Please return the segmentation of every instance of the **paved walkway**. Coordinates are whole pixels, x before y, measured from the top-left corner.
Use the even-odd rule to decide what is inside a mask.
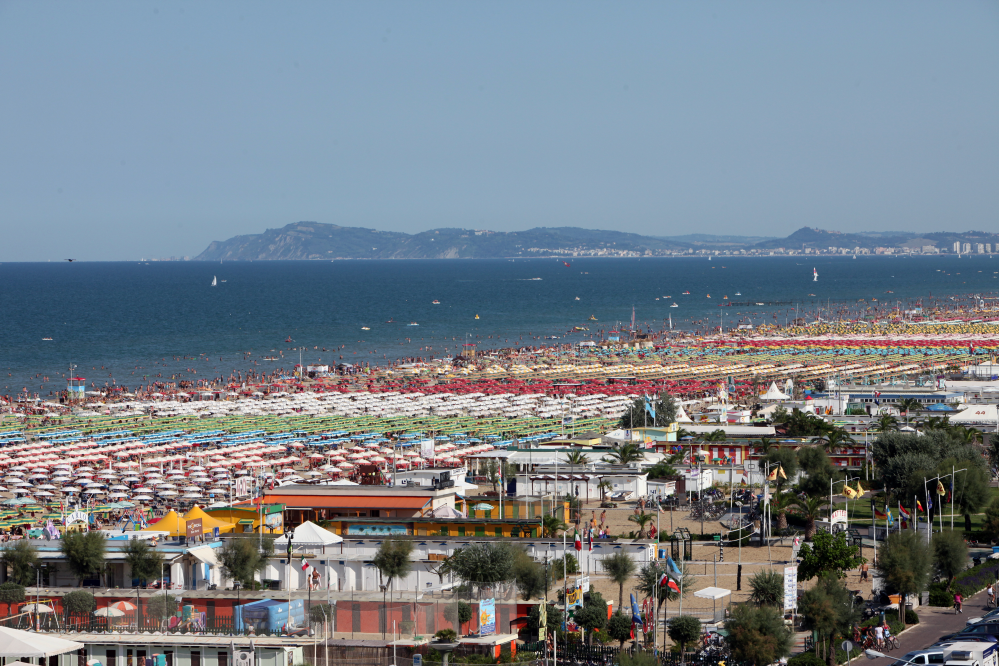
[[[901,648],[892,652],[889,659],[879,659],[868,661],[864,656],[859,657],[862,662],[871,666],[887,666],[907,652],[928,647],[945,635],[961,630],[966,624],[968,618],[982,616],[986,611],[986,596],[984,591],[965,601],[963,614],[956,614],[952,608],[922,607],[917,609],[920,619],[920,623],[904,632],[899,638]]]

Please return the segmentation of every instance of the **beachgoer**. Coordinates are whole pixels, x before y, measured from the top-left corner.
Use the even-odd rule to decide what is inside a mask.
[[[995,606],[995,591],[993,585],[990,583],[987,588],[988,604],[990,606]]]
[[[875,634],[875,641],[876,647],[882,647],[884,643],[884,631],[882,626],[879,625],[874,628]]]
[[[860,581],[864,581],[868,580],[869,565],[865,562],[865,563],[861,565],[860,572]]]
[[[955,593],[954,598],[954,602],[956,613],[963,613],[962,607],[963,601],[963,596],[959,593]]]

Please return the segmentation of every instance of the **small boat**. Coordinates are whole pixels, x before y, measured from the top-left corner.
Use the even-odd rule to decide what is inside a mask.
[[[735,295],[737,296],[741,296],[741,292],[736,292]]]
[[[578,301],[581,299],[577,296],[576,298],[575,296],[575,300]]]
[[[534,277],[536,278],[531,278],[528,280],[533,281],[540,281],[543,279],[539,277]]]
[[[854,261],[857,257],[856,254],[854,254],[853,257]]]
[[[217,280],[216,276],[213,276],[213,280],[212,281],[211,286],[217,286]]]
[[[655,300],[658,301],[661,299],[658,297],[656,297]]]
[[[371,329],[370,328],[365,326],[366,327],[361,327],[361,330],[367,331]]]
[[[395,323],[394,318],[391,318],[384,323]]]
[[[418,326],[420,325],[416,322],[412,322],[408,324],[406,325],[408,326]]]
[[[436,299],[432,301],[432,304],[436,305],[440,304],[440,301]]]
[[[706,297],[708,298],[711,298],[711,295],[709,294],[708,293]]]
[[[597,321],[597,318],[594,316],[596,315],[591,315],[589,318],[590,321]]]
[[[477,320],[480,318],[478,314],[476,314],[475,317],[476,321]]]
[[[723,300],[727,300],[729,296],[725,295],[723,296]]]
[[[578,331],[587,331],[590,329],[583,327],[579,326],[575,326],[573,330]]]
[[[222,282],[223,283],[227,282],[228,281],[224,279],[220,281]]]
[[[669,306],[672,308],[680,307],[676,304],[675,302]]]
[[[684,295],[689,295],[690,293],[689,291],[685,291],[681,293]]]
[[[44,341],[51,341],[54,339],[50,337],[45,337],[41,339]]]
[[[667,300],[671,298],[671,296],[669,295],[664,295],[663,298],[665,300]]]
[[[765,304],[761,302],[758,302],[754,304],[758,306],[764,306]]]
[[[289,335],[284,342],[293,342],[292,338]]]

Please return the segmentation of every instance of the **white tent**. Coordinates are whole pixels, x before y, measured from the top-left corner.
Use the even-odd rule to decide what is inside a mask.
[[[692,421],[683,408],[682,404],[678,404],[677,409],[676,422],[683,423],[692,423]]]
[[[999,420],[999,412],[996,405],[971,405],[948,419],[951,424],[977,423],[990,424],[996,424]]]
[[[447,519],[456,518],[466,518],[467,516],[463,513],[447,505],[441,505],[431,511],[431,516],[435,518],[443,518]]]
[[[17,657],[36,658],[56,656],[84,648],[84,644],[52,636],[4,627],[0,627],[0,657],[7,658]]]
[[[766,393],[760,396],[760,400],[767,400],[771,401],[782,400],[786,400],[790,399],[790,396],[780,391],[777,387],[775,382],[772,382]]]
[[[324,546],[342,542],[343,538],[309,521],[307,521],[294,529],[292,539],[293,546]],[[274,543],[275,550],[279,552],[283,552],[287,549],[288,539],[283,536],[276,539]]]

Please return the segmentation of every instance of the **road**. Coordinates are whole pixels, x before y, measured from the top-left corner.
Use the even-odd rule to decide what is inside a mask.
[[[888,659],[865,660],[862,656],[861,661],[870,666],[887,666],[907,652],[928,647],[945,635],[958,631],[964,627],[968,618],[980,616],[987,612],[986,603],[986,595],[983,591],[964,602],[964,614],[956,614],[952,608],[921,607],[916,610],[920,618],[920,623],[904,632],[899,638],[901,649],[893,651]]]

